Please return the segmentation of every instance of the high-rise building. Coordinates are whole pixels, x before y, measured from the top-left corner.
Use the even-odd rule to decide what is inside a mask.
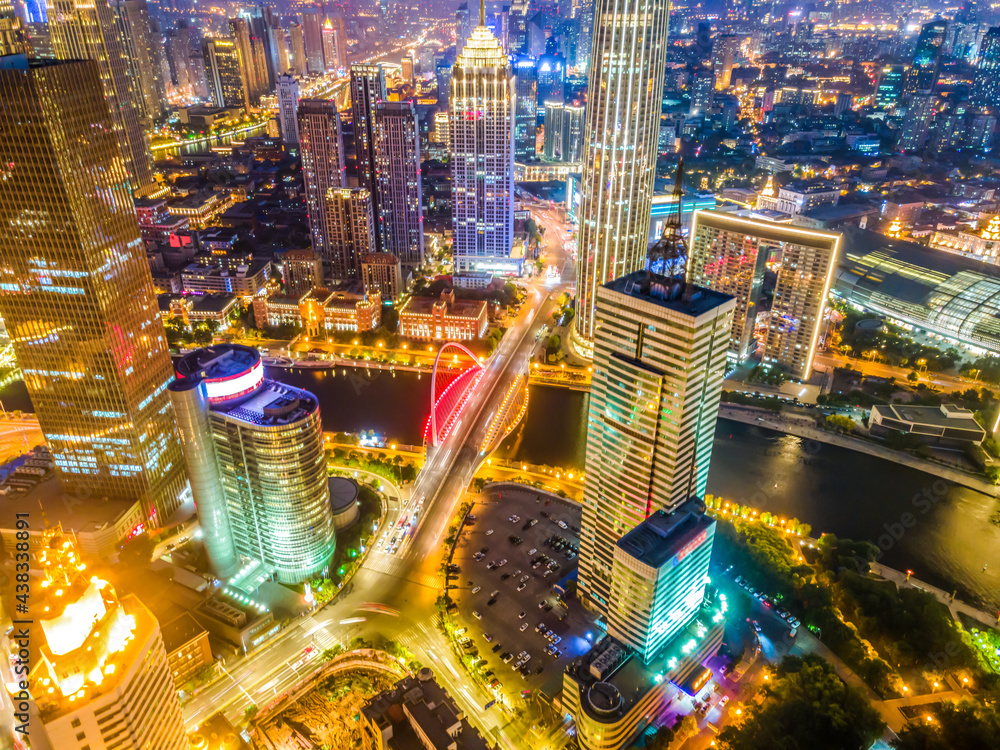
[[[594,337],[594,313],[598,287],[643,267],[649,229],[665,66],[669,10],[669,0],[631,1],[625,6],[611,0],[595,0],[593,65],[589,73],[585,168],[583,173],[579,239],[579,268],[575,323],[576,334],[587,341]]]
[[[729,88],[735,60],[743,39],[741,35],[729,34],[723,34],[713,39],[712,65],[715,76],[715,86],[718,90],[723,91]]]
[[[920,91],[909,96],[906,102],[906,110],[897,144],[897,149],[903,151],[923,148],[933,116],[936,99],[935,95],[928,91]]]
[[[515,86],[514,142],[515,158],[519,161],[529,161],[536,158],[537,123],[537,73],[536,62],[530,58],[523,58],[514,62]]]
[[[762,363],[779,367],[792,377],[801,380],[808,379],[823,319],[825,304],[835,262],[839,235],[761,220],[746,219],[715,211],[696,211],[693,219],[688,277],[694,283],[735,297],[736,305],[730,344],[731,360],[743,361],[758,348],[753,336],[765,262],[774,250],[781,253],[768,331],[764,341]]]
[[[227,107],[249,109],[250,103],[244,75],[236,43],[230,38],[204,39],[203,49],[208,87],[211,98],[217,107]]]
[[[125,46],[108,0],[52,0],[49,25],[54,56],[63,60],[89,59],[97,63],[105,96],[113,118],[113,126],[124,158],[130,185],[133,191],[141,195],[155,188],[151,152],[142,124],[144,108],[138,83],[130,78]]]
[[[359,278],[361,270],[361,258],[374,251],[376,230],[374,223],[371,196],[367,188],[332,188],[325,194],[326,237],[329,249],[328,259],[332,277],[337,280],[346,280]]]
[[[424,260],[422,194],[420,165],[419,132],[416,112],[411,102],[390,102],[382,101],[375,104],[374,129],[378,217],[376,231],[381,234],[381,247],[395,255],[406,269],[411,270],[422,265]]]
[[[281,128],[282,139],[286,144],[298,145],[299,141],[298,122],[298,113],[299,91],[298,81],[293,75],[283,74],[278,77],[277,86],[278,115]]]
[[[703,605],[713,547],[716,521],[706,516],[696,501],[690,501],[670,512],[655,511],[617,541],[613,551],[610,604],[608,608],[608,634],[631,647],[648,664],[695,618]]]
[[[605,614],[610,601],[615,542],[657,510],[670,511],[689,499],[704,496],[723,382],[735,300],[730,296],[645,271],[637,271],[597,287],[594,332],[594,366],[587,426],[586,473],[581,533],[579,587],[582,600]]]
[[[693,283],[734,297],[736,301],[730,345],[730,360],[741,363],[754,353],[756,346],[754,338],[759,299],[771,245],[761,238],[747,236],[744,225],[732,226],[714,213],[697,211],[692,226],[687,272],[687,278]]]
[[[467,2],[463,2],[459,4],[455,17],[456,48],[460,50],[464,48],[475,26],[475,20],[476,16],[471,13]]]
[[[452,62],[449,55],[435,55],[435,72],[437,95],[437,101],[439,106],[449,106],[452,75]]]
[[[876,107],[880,109],[890,109],[902,99],[903,85],[905,74],[905,67],[901,65],[887,65],[882,70],[876,91],[875,100]]]
[[[551,161],[578,162],[583,159],[583,133],[585,125],[585,108],[581,106],[569,105],[553,102],[545,102],[544,158]]]
[[[405,83],[411,85],[414,83],[414,61],[412,53],[408,53],[403,56],[401,63],[401,76]]]
[[[0,316],[4,320],[34,408],[65,490],[80,497],[140,499],[145,517],[163,523],[180,506],[187,487],[178,438],[166,388],[173,376],[167,343],[131,195],[125,161],[116,136],[96,61],[29,63],[22,58],[19,64],[0,69],[0,163],[6,165],[0,199],[0,241],[4,261],[0,269]]]
[[[268,75],[264,43],[253,31],[249,20],[241,16],[228,21],[229,29],[237,51],[242,76],[250,105],[256,106],[259,102],[262,95],[268,93]]]
[[[991,27],[985,36],[980,46],[973,88],[973,96],[978,103],[989,106],[1000,106],[1000,27]]]
[[[713,71],[708,69],[699,69],[692,74],[690,86],[690,103],[689,112],[691,116],[706,116],[712,108],[714,101],[715,87],[715,75]]]
[[[258,561],[282,583],[297,584],[326,572],[334,554],[335,536],[318,400],[312,393],[266,378],[259,352],[252,347],[224,344],[194,351],[177,362],[177,378],[169,388],[183,441],[185,457],[191,467],[192,489],[210,562],[217,575],[224,578],[237,573],[240,557]]]
[[[306,75],[308,71],[303,26],[298,23],[292,23],[289,31],[291,48],[290,52],[291,60],[291,68],[297,77],[302,77]]]
[[[594,17],[595,0],[582,0],[577,9],[579,23],[578,30],[578,38],[576,56],[576,67],[589,70],[591,63]]]
[[[299,249],[286,252],[281,261],[284,290],[286,297],[299,298],[304,294],[316,288],[323,286],[324,279],[322,259],[315,253],[308,249]]]
[[[329,263],[333,260],[327,232],[326,195],[331,188],[342,188],[345,184],[346,170],[340,117],[334,100],[300,99],[298,111],[298,127],[307,210],[313,251]]]
[[[395,301],[404,290],[401,265],[399,259],[391,253],[370,253],[361,257],[361,273],[365,293],[370,298],[385,301]]]
[[[167,105],[165,87],[163,77],[158,65],[158,58],[152,32],[147,0],[113,0],[116,18],[125,48],[127,64],[132,85],[138,83],[141,95],[139,99],[143,106],[143,112],[148,124],[159,118],[165,113]]]
[[[489,270],[520,273],[521,261],[512,259],[514,191],[514,78],[506,55],[482,18],[454,65],[449,108],[451,136],[450,140],[454,237],[454,268],[458,271]]]
[[[388,100],[384,71],[381,65],[356,64],[351,66],[351,101],[359,186],[367,189],[371,197],[374,217],[379,225],[382,214],[379,204],[378,184],[376,170],[378,156],[376,143],[375,122],[376,103]],[[377,249],[381,250],[381,229],[377,227],[378,233],[375,239]]]
[[[923,24],[919,35],[911,66],[907,73],[904,88],[904,93],[911,94],[921,91],[932,91],[937,83],[941,65],[942,51],[947,25],[947,21],[940,19]]]
[[[159,625],[149,609],[133,595],[118,596],[111,584],[86,570],[74,537],[57,528],[45,531],[34,569],[42,579],[34,602],[47,613],[30,626],[34,656],[27,679],[33,687],[30,715],[31,747],[40,750],[79,748],[134,750],[187,750],[189,744]]]
[[[304,40],[308,74],[321,74],[326,72],[324,57],[322,32],[323,26],[323,15],[316,11],[307,11],[300,15],[301,22],[304,32]]]
[[[330,18],[327,18],[323,26],[322,34],[324,61],[327,71],[336,71],[345,67],[346,56],[344,48],[346,41],[342,35],[340,26],[335,26]]]
[[[551,101],[561,103],[565,101],[565,58],[558,51],[557,45],[553,44],[554,38],[550,38],[548,44],[546,53],[539,57],[537,63],[537,105],[539,114],[544,114],[544,104]]]

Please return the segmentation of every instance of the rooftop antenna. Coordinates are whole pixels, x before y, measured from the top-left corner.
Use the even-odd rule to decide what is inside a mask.
[[[647,276],[652,275],[654,263],[658,261],[663,261],[663,275],[683,282],[684,266],[688,253],[686,244],[681,231],[683,167],[683,158],[680,158],[677,169],[673,194],[676,207],[676,214],[672,209],[667,217],[661,238],[649,249],[647,261]]]
[[[485,26],[485,0],[480,0],[480,21],[479,25],[483,27]]]

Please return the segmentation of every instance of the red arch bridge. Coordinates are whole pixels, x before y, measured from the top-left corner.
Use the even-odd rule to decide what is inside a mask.
[[[431,411],[425,424],[423,439],[425,448],[438,447],[444,442],[459,423],[485,372],[477,357],[463,345],[455,342],[448,342],[442,346],[436,357],[431,376]],[[484,437],[479,447],[481,454],[485,455],[493,451],[514,428],[525,414],[528,402],[527,376],[521,373],[508,387],[499,406],[489,418],[489,423]],[[459,361],[457,352],[465,353],[474,364],[456,371]],[[445,360],[444,355],[450,349],[454,351],[451,361]]]

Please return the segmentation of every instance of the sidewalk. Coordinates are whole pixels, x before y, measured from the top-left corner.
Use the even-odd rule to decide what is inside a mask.
[[[762,427],[864,453],[931,474],[992,497],[997,497],[998,488],[990,482],[959,470],[929,462],[903,452],[897,451],[870,441],[820,429],[800,418],[776,415],[766,409],[729,404],[721,404],[719,417]]]
[[[956,620],[960,622],[959,613],[964,614],[992,628],[998,626],[998,618],[992,614],[975,608],[959,600],[955,600],[949,593],[917,579],[910,577],[908,581],[905,573],[887,567],[873,561],[870,566],[873,573],[893,582],[900,586],[906,586],[919,589],[933,595],[941,602],[947,606]]]

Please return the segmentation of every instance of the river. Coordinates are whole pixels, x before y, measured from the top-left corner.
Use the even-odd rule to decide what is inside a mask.
[[[994,498],[945,482],[922,472],[836,446],[820,444],[750,425],[720,419],[715,439],[708,489],[710,493],[809,523],[815,532],[873,541],[883,549],[882,563],[901,570],[912,569],[916,577],[946,589],[957,589],[961,598],[997,609],[1000,604],[1000,530],[987,520],[999,504]],[[388,440],[419,445],[429,408],[430,380],[426,374],[338,369],[335,373],[328,370],[269,371],[269,375],[316,393],[321,403],[324,427],[330,431],[374,430]],[[531,386],[527,418],[502,445],[497,455],[538,464],[579,468],[584,465],[586,393],[544,386]],[[5,408],[31,410],[23,384],[17,382],[0,393]]]
[[[153,151],[153,159],[163,159],[181,155],[205,153],[209,152],[213,146],[229,145],[233,139],[232,134],[205,139],[197,139],[179,146],[166,148],[160,148]],[[244,129],[238,135],[239,140],[264,134],[268,123],[264,122],[260,125]]]

